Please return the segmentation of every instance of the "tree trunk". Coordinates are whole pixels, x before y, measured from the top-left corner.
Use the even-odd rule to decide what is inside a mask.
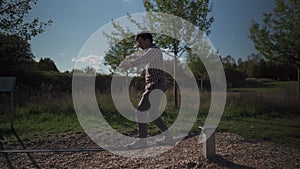
[[[298,94],[298,99],[300,99],[300,65],[298,65],[298,92],[297,90]]]
[[[176,78],[176,74],[177,60],[177,54],[178,53],[174,52],[174,77],[173,84],[174,98],[174,106],[177,107],[178,106],[177,93]]]

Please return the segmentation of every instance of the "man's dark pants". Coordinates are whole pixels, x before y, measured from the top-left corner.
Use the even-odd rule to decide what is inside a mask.
[[[142,123],[140,122],[145,122],[147,117],[147,113],[149,113],[149,118],[152,119],[154,124],[163,132],[164,132],[169,129],[168,128],[159,115],[157,118],[160,104],[163,94],[167,89],[166,83],[162,82],[154,85],[151,89],[145,90],[141,99],[138,105],[137,112],[137,116],[139,132],[139,138],[146,138],[148,134],[147,129],[147,123]],[[156,93],[150,97],[154,96],[152,100],[151,98],[151,105],[150,103],[149,96],[151,92],[156,89],[163,91],[161,92],[154,92]]]

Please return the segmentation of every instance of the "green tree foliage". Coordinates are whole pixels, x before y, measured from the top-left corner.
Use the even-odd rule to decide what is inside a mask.
[[[59,72],[59,71],[56,66],[54,61],[49,58],[41,58],[39,62],[38,63],[38,70],[41,71],[48,71],[55,72]]]
[[[148,0],[144,0],[144,6],[148,12],[156,12],[165,13],[177,16],[181,18],[186,20],[195,25],[193,28],[187,28],[184,23],[180,23],[180,20],[172,20],[170,25],[170,20],[165,21],[164,18],[159,15],[152,14],[144,23],[139,23],[131,18],[129,14],[128,16],[129,20],[136,25],[139,29],[144,30],[150,29],[149,31],[153,30],[162,29],[161,33],[162,32],[166,33],[166,31],[175,38],[168,37],[163,35],[154,34],[154,41],[160,48],[169,50],[169,54],[173,54],[174,68],[174,104],[177,105],[177,91],[175,79],[176,79],[176,70],[178,57],[184,53],[190,48],[187,46],[191,44],[185,44],[185,38],[188,37],[191,39],[193,36],[192,34],[198,31],[201,31],[207,35],[210,34],[210,28],[213,21],[213,17],[208,17],[208,14],[212,11],[212,7],[210,5],[209,0]],[[125,28],[123,28],[119,25],[113,21],[113,26],[116,31],[109,35],[106,34],[106,37],[112,42],[110,45],[110,51],[107,52],[107,56],[105,58],[107,64],[111,66],[113,71],[119,63],[129,54],[133,53],[136,49],[135,46],[136,42],[129,38],[132,33]],[[160,23],[169,23],[162,26]],[[161,26],[156,27],[155,24],[160,24]],[[149,29],[145,29],[146,26]],[[188,33],[190,36],[187,36]]]
[[[224,68],[232,68],[233,69],[237,66],[235,60],[231,55],[228,55],[223,58],[221,60],[223,64]]]
[[[280,63],[295,64],[298,68],[298,83],[299,81],[298,90],[298,95],[300,99],[300,95],[300,38],[300,0],[276,0],[276,5],[272,13],[263,13],[264,18],[262,25],[257,22],[253,21],[252,25],[249,30],[250,34],[249,36],[253,41],[257,50],[263,54],[266,58]]]
[[[31,50],[31,46],[27,41],[16,35],[1,35],[0,33],[0,69],[1,75],[15,75],[24,72],[48,71],[58,72],[58,70],[54,62],[54,61],[49,58],[43,58],[38,62],[35,61]]]
[[[236,64],[234,60],[230,55],[223,57],[220,56],[225,71],[227,84],[228,87],[243,87],[246,82],[246,78],[265,78],[269,79],[276,80],[288,81],[297,79],[297,69],[295,65],[288,64],[282,63],[278,63],[265,59],[261,54],[257,54],[251,53],[244,62],[240,57]],[[194,68],[192,64],[189,64],[190,68]],[[203,67],[204,71],[206,69]],[[199,62],[201,62],[199,58]],[[197,75],[199,74],[194,74]]]
[[[248,69],[247,68],[247,73],[248,77],[257,78],[261,77],[261,74],[259,65],[256,64],[252,62],[249,62]]]
[[[210,30],[211,25],[213,21],[213,17],[208,17],[208,14],[213,10],[209,3],[209,0],[144,0],[144,6],[148,12],[158,12],[170,14],[181,18],[188,21],[196,26],[191,29],[196,29],[201,31],[207,35],[209,35],[211,31]],[[177,38],[175,39],[164,35],[156,36],[155,41],[161,48],[165,48],[169,50],[169,52],[174,54],[174,57],[179,57],[181,53],[185,52],[189,49],[188,44],[184,44],[183,40],[184,41],[188,32],[189,32],[192,37],[192,33],[195,33],[195,30],[190,30],[190,28],[185,27],[185,25],[179,21],[174,21],[170,23],[170,19],[167,19],[169,25],[168,25],[162,29],[169,29],[163,32],[167,32]],[[165,18],[153,18],[159,20],[163,23]],[[182,42],[178,41],[182,39]]]
[[[278,63],[268,60],[266,60],[263,58],[259,60],[255,61],[256,60],[251,60],[251,57],[248,57],[248,60],[244,61],[240,61],[237,67],[237,71],[238,70],[248,75],[247,76],[247,77],[252,78],[264,78],[276,80],[297,80],[297,67],[294,65],[282,63]],[[255,54],[250,54],[253,55]]]
[[[202,31],[208,33],[206,34],[210,34],[210,28],[213,21],[213,17],[208,18],[208,14],[212,11],[212,8],[209,3],[209,0],[144,0],[144,6],[148,12],[160,12],[174,15],[182,18],[189,21],[190,22],[196,26]],[[177,25],[175,26],[179,26],[181,25]]]
[[[87,67],[83,69],[84,73],[89,74],[95,74],[96,73],[96,69],[92,67],[88,66]]]
[[[247,68],[245,69],[248,76],[249,77],[256,78],[263,77],[264,66],[265,62],[263,56],[260,54],[253,54],[252,52],[252,54],[248,56],[248,59],[246,65],[247,63]]]
[[[43,32],[44,32],[45,28],[53,22],[50,20],[46,22],[41,22],[38,18],[34,18],[31,22],[25,22],[25,18],[26,18],[28,13],[32,8],[33,5],[36,5],[37,1],[38,0],[0,0],[0,33],[6,35],[17,35],[25,40],[29,40],[33,37],[34,37]]]
[[[33,69],[33,67],[31,67],[34,63],[34,57],[31,51],[31,47],[29,43],[27,41],[16,35],[6,35],[0,34],[0,54],[1,52],[0,59],[0,64],[1,74],[11,74],[16,72],[29,70],[30,68]]]
[[[188,61],[187,59],[188,66],[193,73],[193,75],[197,78],[208,79],[208,75],[205,67],[203,63],[200,58],[196,55],[192,53],[188,53],[188,58],[187,56]]]
[[[200,30],[207,34],[210,34],[210,28],[213,21],[213,17],[208,17],[208,14],[213,10],[209,3],[209,0],[144,0],[144,6],[148,12],[158,12],[165,13],[177,16],[190,22],[195,25],[195,28]],[[175,76],[174,83],[174,105],[177,106],[178,104],[177,98],[176,75],[176,67],[177,63],[176,62],[178,57],[189,49],[188,44],[184,44],[184,42],[178,40],[180,39],[184,40],[184,35],[188,32],[193,33],[195,30],[186,30],[186,26],[176,20],[167,27],[169,34],[175,35],[176,39],[162,35],[157,37],[155,41],[160,47],[169,49],[170,52],[174,54],[174,78]]]
[[[135,37],[133,36],[128,37],[126,36],[128,35],[129,36],[130,32],[124,32],[124,30],[118,24],[114,22],[113,25],[115,29],[118,29],[123,31],[117,31],[116,34],[112,35],[105,34],[105,36],[109,39],[110,43],[110,48],[106,54],[104,58],[105,60],[105,65],[109,65],[110,67],[110,72],[112,73],[116,71],[119,65],[126,57],[127,56],[135,52],[136,50],[136,44]],[[133,72],[135,70],[131,69],[126,71],[118,70],[123,72],[128,75],[128,73]],[[128,38],[122,39],[122,38],[122,37],[126,37]]]
[[[28,42],[31,38],[36,36],[44,31],[46,27],[50,25],[53,22],[50,20],[46,22],[41,22],[38,18],[34,18],[31,22],[26,22],[25,20],[29,12],[32,8],[32,6],[36,4],[38,0],[0,0],[0,46],[1,54],[0,58],[1,74],[16,74],[17,72],[28,71],[36,71],[38,68],[33,56],[30,45]]]

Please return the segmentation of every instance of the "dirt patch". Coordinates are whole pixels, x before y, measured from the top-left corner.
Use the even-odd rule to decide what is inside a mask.
[[[209,161],[203,158],[202,153],[202,146],[199,142],[199,136],[190,137],[184,140],[179,143],[172,149],[158,156],[146,158],[131,158],[119,156],[106,151],[66,152],[23,153],[0,153],[0,168],[99,168],[103,169],[108,168],[169,168],[167,169],[176,168],[236,168],[246,169],[257,168],[300,168],[300,150],[278,146],[262,141],[245,139],[236,135],[228,133],[216,133],[216,148],[217,154],[215,159]],[[78,148],[100,148],[83,133],[70,133],[62,135],[54,135],[43,139],[39,139],[28,141],[23,141],[23,146],[19,141],[13,142],[8,142],[2,141],[2,149],[21,149],[25,147],[28,149],[55,149]]]

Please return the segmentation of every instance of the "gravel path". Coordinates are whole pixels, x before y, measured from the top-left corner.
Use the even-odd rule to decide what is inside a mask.
[[[129,158],[116,155],[106,151],[88,152],[62,152],[30,153],[0,153],[0,168],[88,168],[98,168],[102,169],[109,168],[113,169],[116,168],[176,168],[180,169],[185,168],[234,168],[241,169],[264,168],[286,168],[300,169],[300,150],[289,148],[276,146],[267,142],[245,139],[236,135],[228,133],[216,133],[216,148],[217,154],[215,159],[210,161],[203,158],[202,153],[202,146],[199,142],[198,136],[191,137],[180,142],[172,149],[158,156],[146,158]],[[68,134],[56,136],[50,136],[41,140],[23,141],[24,146],[28,149],[46,149],[69,148],[98,148],[85,134],[79,133]],[[3,141],[0,148],[5,149],[22,149],[20,142],[7,142]]]

